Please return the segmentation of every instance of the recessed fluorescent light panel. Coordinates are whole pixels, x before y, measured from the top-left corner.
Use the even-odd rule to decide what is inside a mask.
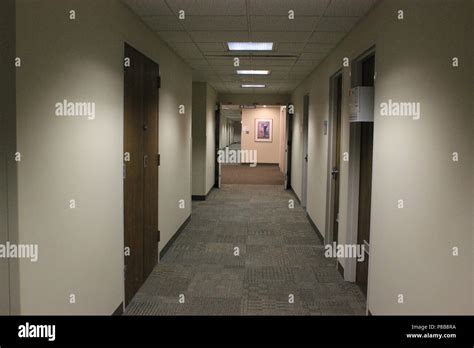
[[[273,49],[273,42],[228,42],[228,47],[230,51],[272,51]]]
[[[269,75],[270,71],[268,70],[237,70],[237,74],[240,75]]]
[[[243,84],[242,83],[241,88],[264,88],[267,86],[264,84]]]

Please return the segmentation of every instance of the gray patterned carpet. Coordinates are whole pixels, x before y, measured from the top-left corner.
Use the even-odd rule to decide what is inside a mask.
[[[294,197],[290,192],[283,190],[281,186],[259,185],[225,185],[219,190],[214,190],[206,201],[193,203],[193,211],[191,220],[136,295],[127,308],[125,315],[349,315],[354,314],[365,315],[365,299],[358,287],[352,283],[344,282],[335,267],[335,260],[324,258],[324,248],[306,218],[304,210],[295,203],[295,209],[288,209],[288,201]],[[234,256],[234,247],[239,247],[240,256]],[[180,295],[184,295],[184,303],[179,302]],[[294,295],[294,303],[289,302],[290,295]]]

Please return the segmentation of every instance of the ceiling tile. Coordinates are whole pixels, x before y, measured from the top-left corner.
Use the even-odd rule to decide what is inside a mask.
[[[190,33],[191,37],[197,42],[219,42],[240,41],[248,41],[248,31],[194,31]]]
[[[240,77],[236,75],[221,75],[221,80],[224,82],[238,82],[240,79]]]
[[[297,43],[306,42],[312,32],[292,32],[277,31],[273,32],[251,32],[251,40],[255,41],[274,42],[288,42],[292,43],[296,42]]]
[[[299,59],[295,64],[295,66],[314,66],[314,67],[322,60],[309,60]]]
[[[319,17],[302,17],[297,19],[291,20],[286,16],[250,16],[251,31],[312,31],[315,27],[318,22]]]
[[[171,0],[167,0],[167,2],[176,15],[181,10],[185,10],[185,15],[246,15],[246,1],[244,0]]]
[[[290,74],[294,74],[294,73],[298,74],[300,73],[304,74],[308,74],[315,68],[312,66],[295,66],[291,69]]]
[[[295,20],[297,16],[314,15],[322,15],[330,0],[249,0],[249,11],[251,15],[288,15],[288,10],[293,10],[295,13]]]
[[[325,16],[363,16],[378,0],[356,0],[358,1],[350,0],[332,0],[325,13]]]
[[[243,16],[189,16],[185,18],[187,19],[181,21],[186,30],[191,31],[243,31],[247,30],[247,17]]]
[[[318,31],[330,31],[343,32],[347,32],[359,21],[360,17],[323,17],[319,22],[317,28]]]
[[[187,32],[183,31],[165,31],[163,32],[159,31],[158,34],[163,40],[169,43],[172,42],[177,42],[181,43],[186,42],[192,42],[190,35]]]
[[[278,43],[276,48],[276,52],[301,52],[305,46],[305,44],[301,42],[302,43]]]
[[[166,4],[164,0],[124,0],[124,3],[132,9],[136,13],[141,16],[144,15],[171,15],[173,14]]]
[[[319,43],[309,43],[304,47],[303,52],[322,53],[329,53],[335,46],[335,44]]]
[[[226,49],[223,43],[219,42],[215,42],[211,43],[197,43],[198,46],[204,53],[209,52],[222,52],[226,51]]]
[[[317,31],[312,34],[312,35],[309,42],[328,43],[336,43],[340,41],[346,34],[347,33],[341,32],[329,32]]]
[[[213,66],[221,66],[234,67],[234,57],[230,56],[231,57],[207,57],[208,62]],[[240,63],[240,66],[250,64],[250,59],[248,58],[241,58],[239,59]]]
[[[293,58],[295,59],[281,59],[277,60],[271,59],[260,59],[258,60],[252,59],[252,65],[256,67],[266,67],[270,68],[270,67],[274,70],[282,71],[283,70],[288,70],[294,63],[297,59],[298,58]]]
[[[204,59],[203,55],[194,43],[173,43],[171,46],[182,58],[187,59]]]
[[[323,59],[326,55],[327,54],[321,53],[311,53],[307,52],[309,53],[303,53],[300,55],[300,59],[305,60],[319,60]]]
[[[144,16],[142,18],[144,22],[150,26],[153,30],[158,32],[161,31],[180,31],[184,30],[178,21],[177,17],[171,16]]]

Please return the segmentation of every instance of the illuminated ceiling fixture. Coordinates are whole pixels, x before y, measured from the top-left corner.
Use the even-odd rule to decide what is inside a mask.
[[[242,83],[241,88],[264,88],[267,86],[264,84],[243,84]]]
[[[270,71],[268,70],[237,70],[237,74],[240,75],[269,75]]]
[[[273,49],[273,42],[228,42],[227,44],[230,51],[272,51]]]

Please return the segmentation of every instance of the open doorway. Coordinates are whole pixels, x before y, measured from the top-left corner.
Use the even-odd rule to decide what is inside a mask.
[[[219,119],[220,127],[220,143],[217,156],[221,170],[221,184],[241,184],[274,185],[284,186],[287,160],[286,151],[286,106],[272,105],[254,105],[248,106],[222,105]]]

